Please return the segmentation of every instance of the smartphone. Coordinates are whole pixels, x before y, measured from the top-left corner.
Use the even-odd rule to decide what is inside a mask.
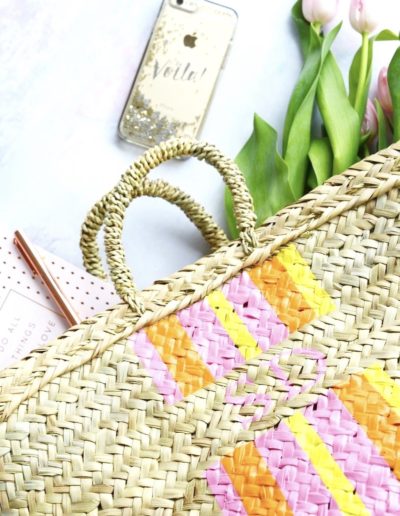
[[[119,122],[119,136],[125,140],[141,146],[148,147],[174,136],[185,136],[194,137],[198,135],[210,102],[217,80],[223,66],[232,41],[237,22],[237,14],[233,9],[205,0],[164,0]]]

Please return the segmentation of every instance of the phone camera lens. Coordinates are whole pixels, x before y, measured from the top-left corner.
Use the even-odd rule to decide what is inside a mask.
[[[184,2],[184,0],[176,0],[177,5],[182,5]]]

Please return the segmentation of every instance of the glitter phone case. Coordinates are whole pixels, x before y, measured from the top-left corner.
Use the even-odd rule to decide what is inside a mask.
[[[164,0],[119,123],[119,135],[124,139],[135,144],[147,147],[173,136],[195,137],[200,130],[220,72],[223,67],[233,36],[237,21],[237,13],[230,8],[204,0]]]

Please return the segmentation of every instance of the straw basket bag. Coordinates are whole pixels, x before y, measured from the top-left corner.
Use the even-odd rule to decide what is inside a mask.
[[[81,242],[86,268],[96,276],[104,276],[95,237],[102,226],[111,278],[124,302],[67,331],[49,346],[32,352],[26,359],[0,374],[0,506],[2,515],[171,515],[400,514],[400,278],[400,144],[395,145],[357,164],[270,219],[256,231],[252,202],[243,178],[236,166],[211,145],[185,140],[173,140],[148,150],[123,176],[115,188],[93,207],[83,226]],[[159,196],[179,206],[200,229],[214,250],[210,255],[138,293],[125,260],[120,238],[127,206],[140,195]],[[241,237],[231,243],[209,215],[187,195],[163,181],[147,179],[148,172],[167,159],[179,156],[196,156],[218,169],[232,193]]]

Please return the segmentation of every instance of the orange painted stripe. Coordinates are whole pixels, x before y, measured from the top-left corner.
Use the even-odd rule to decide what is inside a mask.
[[[147,336],[157,350],[161,358],[178,384],[183,396],[189,395],[210,383],[214,382],[214,378],[208,368],[195,348],[186,332],[175,315],[170,315],[151,325],[145,329]]]
[[[363,429],[392,469],[397,478],[400,479],[400,456],[398,452],[400,448],[400,416],[396,410],[391,408],[383,398],[369,383],[364,376],[353,375],[348,383],[334,388],[335,392]]]
[[[243,504],[249,516],[255,516],[292,515],[293,513],[275,479],[269,470],[263,458],[258,451],[253,442],[250,442],[245,445],[235,448],[233,455],[228,457],[226,456],[221,460],[222,464]]]
[[[260,290],[271,306],[272,306],[280,320],[293,332],[314,320],[317,314],[308,304],[294,282],[276,255],[271,260],[267,260],[261,265],[247,269],[247,271],[253,282]]]

